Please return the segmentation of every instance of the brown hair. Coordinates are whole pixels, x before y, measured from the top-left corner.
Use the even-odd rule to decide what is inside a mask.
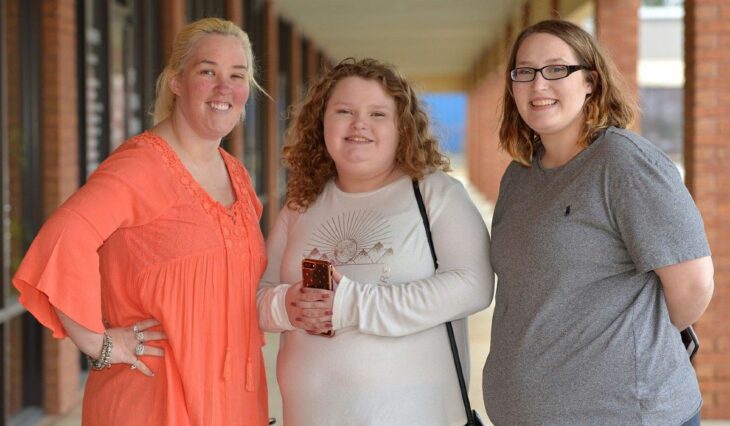
[[[399,136],[395,162],[405,173],[414,178],[421,178],[427,172],[439,169],[445,171],[449,170],[449,159],[440,152],[438,143],[429,130],[429,119],[412,87],[398,71],[392,66],[370,58],[359,60],[347,58],[328,71],[313,85],[295,113],[286,135],[286,145],[283,149],[284,163],[289,172],[287,187],[287,207],[297,210],[304,211],[312,204],[322,191],[326,183],[336,175],[335,165],[325,146],[323,122],[328,101],[337,83],[345,78],[354,76],[379,82],[389,96],[394,97],[396,108],[396,120]]]
[[[176,35],[168,63],[159,76],[156,85],[156,98],[152,114],[154,125],[159,123],[171,115],[175,105],[175,96],[170,89],[169,82],[173,77],[182,73],[196,43],[203,37],[210,34],[214,34],[235,37],[241,42],[247,62],[247,72],[249,84],[257,89],[262,90],[254,78],[254,59],[251,45],[247,34],[235,24],[230,21],[217,18],[204,18],[188,24]]]
[[[515,66],[518,49],[528,36],[539,33],[545,33],[558,37],[571,47],[577,58],[577,65],[582,65],[588,69],[584,74],[593,87],[592,93],[587,97],[583,107],[584,125],[578,144],[582,146],[587,146],[598,137],[601,132],[610,126],[626,128],[632,125],[638,108],[626,87],[626,83],[609,56],[592,36],[575,24],[561,20],[545,20],[524,29],[518,36],[512,47],[505,74],[505,88],[503,96],[500,129],[500,147],[509,153],[514,160],[526,166],[531,166],[535,149],[540,142],[539,137],[524,121],[519,114],[513,96],[510,72]]]

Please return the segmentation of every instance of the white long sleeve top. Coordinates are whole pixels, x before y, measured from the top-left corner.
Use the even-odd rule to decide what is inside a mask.
[[[282,394],[285,425],[463,425],[465,416],[444,322],[452,320],[466,379],[469,375],[467,316],[488,307],[493,296],[494,276],[489,261],[489,236],[482,218],[459,182],[442,171],[425,176],[420,185],[430,222],[439,268],[435,273],[426,235],[409,176],[403,177],[375,191],[363,193],[345,193],[330,181],[316,201],[303,214],[284,207],[267,241],[268,266],[257,294],[260,323],[263,330],[282,333],[277,361],[277,377]],[[306,257],[331,260],[343,275],[335,294],[333,312],[334,338],[313,336],[292,326],[286,314],[285,295],[291,285],[301,280],[301,260]]]

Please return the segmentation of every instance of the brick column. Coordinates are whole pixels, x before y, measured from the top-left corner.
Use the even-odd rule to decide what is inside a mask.
[[[46,217],[77,189],[78,175],[78,142],[76,43],[76,9],[74,0],[48,0],[41,2],[41,47],[43,58],[41,69],[41,127],[43,206]],[[70,340],[58,340],[51,338],[50,331],[44,330],[44,410],[50,414],[65,412],[78,402],[79,392],[79,352]]]
[[[560,1],[558,0],[551,0],[550,3],[550,18],[553,19],[558,19],[561,17],[560,14]]]
[[[469,167],[469,179],[488,200],[495,202],[497,198],[501,178],[511,160],[508,154],[498,148],[499,138],[499,118],[502,95],[504,90],[503,73],[503,67],[499,67],[490,73],[486,77],[469,95],[469,109],[467,119],[467,155]]]
[[[701,348],[695,363],[704,400],[702,419],[730,419],[730,325],[728,313],[730,309],[730,222],[727,217],[730,212],[730,119],[730,81],[727,77],[727,71],[730,67],[730,4],[725,0],[695,0],[685,2],[685,111],[684,122],[686,182],[703,216],[715,267],[715,290],[713,299],[706,313],[698,322],[696,327],[701,339]]]
[[[638,99],[637,67],[638,53],[638,26],[639,22],[638,11],[640,4],[640,0],[595,0],[596,10],[595,16],[596,26],[596,34],[602,45],[607,49],[619,70],[624,76],[634,97]],[[638,116],[632,128],[637,131],[640,127],[640,119]]]
[[[302,50],[302,36],[301,32],[296,25],[292,25],[291,34],[291,39],[290,43],[291,47],[290,54],[291,73],[289,86],[290,90],[289,96],[291,101],[289,107],[296,105],[300,102],[303,96],[303,88],[305,83],[302,78],[303,71]]]
[[[161,0],[160,5],[160,24],[161,28],[159,34],[161,38],[160,51],[162,55],[161,62],[163,66],[167,65],[171,51],[174,38],[179,31],[183,28],[186,23],[186,4],[185,0]]]
[[[465,157],[467,168],[467,176],[471,183],[475,185],[481,191],[477,182],[478,176],[480,151],[479,140],[480,129],[477,111],[479,107],[478,88],[473,88],[468,93],[467,104],[467,108],[465,120]]]
[[[269,230],[273,227],[279,212],[279,173],[281,153],[279,149],[278,137],[279,139],[277,108],[276,102],[268,99],[265,102],[265,118],[266,122],[265,133],[266,192],[268,199],[267,222]],[[258,58],[263,64],[264,77],[263,86],[266,92],[275,100],[278,96],[279,41],[278,20],[273,0],[266,0],[263,13],[264,23],[266,53],[264,58]]]
[[[245,135],[244,128],[244,123],[239,123],[234,128],[231,133],[227,136],[228,140],[228,152],[243,162],[244,154],[244,139]],[[240,28],[244,28],[244,15],[243,2],[240,0],[226,0],[226,18],[240,27]],[[255,91],[252,87],[251,95],[254,96]]]
[[[470,180],[489,202],[496,202],[498,196],[501,179],[506,169],[512,160],[509,154],[499,148],[499,134],[502,99],[504,92],[506,60],[516,37],[532,20],[538,21],[547,18],[551,10],[536,10],[533,3],[527,2],[523,6],[517,19],[508,22],[505,26],[504,36],[484,53],[476,66],[476,79],[482,79],[469,94],[469,100],[467,120],[467,154]],[[550,6],[557,9],[558,1],[552,1]]]
[[[317,81],[321,71],[318,60],[317,48],[315,44],[310,40],[310,42],[307,46],[306,54],[304,58],[304,63],[305,64],[301,65],[307,69],[307,75],[308,81],[304,82],[308,88]]]

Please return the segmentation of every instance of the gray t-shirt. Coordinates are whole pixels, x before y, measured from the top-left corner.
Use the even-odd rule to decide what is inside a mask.
[[[513,162],[503,177],[493,219],[491,260],[498,277],[491,348],[484,370],[483,390],[488,416],[497,425],[680,425],[700,409],[701,399],[696,377],[676,328],[671,324],[660,281],[653,269],[710,255],[700,215],[673,162],[650,142],[624,129],[611,128],[564,166],[545,170],[537,160],[530,169]]]

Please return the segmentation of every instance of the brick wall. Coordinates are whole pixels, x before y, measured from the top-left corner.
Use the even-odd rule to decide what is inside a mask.
[[[638,12],[641,0],[597,0],[595,13],[596,35],[601,44],[605,47],[629,85],[629,89],[638,100],[637,64],[638,60],[638,27],[639,23]],[[633,129],[637,131],[640,127],[640,118],[637,116]]]
[[[727,77],[727,71],[730,67],[730,4],[725,0],[696,0],[685,2],[685,51],[686,73],[685,96],[685,152],[686,182],[703,216],[715,267],[715,292],[708,310],[696,325],[701,341],[701,348],[695,363],[704,400],[701,417],[708,419],[730,418],[730,321],[728,321],[730,309],[730,219],[730,145],[730,81]]]
[[[175,35],[183,28],[186,23],[186,19],[185,0],[160,0],[160,22],[161,52],[162,53],[161,64],[166,65],[169,59]]]
[[[41,127],[43,199],[44,212],[46,217],[61,203],[77,189],[78,179],[78,130],[77,107],[76,30],[75,2],[71,0],[49,0],[41,2],[41,51],[42,55],[41,78]],[[69,340],[59,341],[52,338],[49,331],[44,330],[44,386],[45,390],[44,409],[49,415],[66,411],[78,402],[79,376],[79,352]]]
[[[238,123],[229,135],[227,136],[228,144],[227,148],[230,154],[243,161],[244,155],[244,148],[245,144],[244,140],[245,136],[244,125],[243,123]],[[241,28],[244,28],[244,17],[243,2],[239,0],[226,0],[226,17]]]
[[[491,72],[469,95],[467,122],[467,146],[466,146],[470,180],[488,200],[495,202],[497,198],[500,180],[511,159],[508,154],[498,148],[499,136],[499,117],[504,86],[501,66],[498,71]]]
[[[267,216],[266,221],[269,231],[273,228],[280,209],[279,202],[280,192],[279,187],[280,183],[278,171],[280,166],[281,151],[279,147],[279,139],[277,107],[276,103],[270,101],[265,103],[265,131],[264,136],[266,140],[265,157],[266,180],[265,185],[265,191],[268,198],[268,202],[264,212]],[[258,43],[264,43],[266,50],[262,63],[263,72],[263,88],[273,100],[285,95],[278,92],[279,44],[278,17],[274,2],[267,0],[264,5],[262,14],[265,40]]]

